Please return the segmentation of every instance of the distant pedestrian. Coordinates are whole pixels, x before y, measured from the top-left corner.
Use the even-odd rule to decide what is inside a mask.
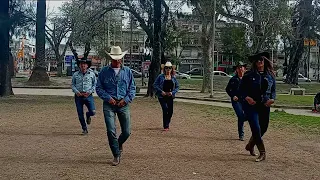
[[[318,92],[314,98],[314,107],[313,111],[316,112],[320,112],[320,91],[319,94]]]
[[[246,68],[247,64],[246,64],[241,61],[239,62],[238,62],[236,66],[233,67],[236,73],[235,74],[229,81],[228,86],[227,84],[226,91],[229,96],[230,96],[231,100],[232,106],[238,118],[238,130],[239,140],[244,141],[244,129],[245,115],[242,107],[242,103],[241,94],[239,89],[242,78],[246,70]]]
[[[154,88],[159,101],[162,108],[163,114],[163,127],[164,131],[168,131],[173,113],[173,100],[175,96],[179,89],[179,84],[175,76],[175,71],[173,66],[170,61],[165,63],[167,64],[162,65],[163,74],[162,72],[157,78],[154,83]]]
[[[254,145],[257,145],[260,154],[256,161],[257,163],[266,159],[266,153],[264,143],[262,139],[263,136],[267,130],[269,124],[270,114],[270,106],[274,103],[276,95],[276,86],[275,76],[273,70],[273,64],[269,59],[270,55],[266,51],[249,57],[249,59],[252,64],[251,70],[246,73],[243,78],[240,86],[240,90],[244,99],[243,108],[250,125],[252,136],[245,149],[249,151],[251,155],[255,155],[254,150]]]
[[[75,102],[77,110],[79,120],[83,131],[81,132],[85,135],[88,134],[87,124],[89,125],[91,122],[91,117],[95,115],[95,108],[94,99],[92,95],[92,93],[94,93],[96,85],[96,77],[94,73],[90,68],[91,64],[91,60],[85,59],[81,59],[76,63],[78,63],[79,71],[78,71],[73,74],[72,81],[72,89],[75,94]],[[85,104],[89,112],[86,112],[86,119],[85,121],[83,107]]]
[[[130,111],[129,105],[133,100],[135,96],[136,91],[136,87],[133,74],[130,68],[126,67],[121,64],[123,56],[127,53],[122,51],[119,46],[113,46],[108,54],[112,60],[111,65],[104,67],[99,74],[97,86],[96,90],[98,95],[103,101],[103,109],[106,127],[107,129],[107,135],[110,148],[114,157],[112,164],[113,166],[117,166],[120,162],[121,154],[123,150],[123,145],[129,137],[131,132],[131,128]],[[120,124],[121,130],[121,134],[117,139],[115,120],[115,113],[118,116]]]

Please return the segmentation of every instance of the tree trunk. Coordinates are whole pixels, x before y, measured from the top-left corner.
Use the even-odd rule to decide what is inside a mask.
[[[9,50],[9,21],[8,23],[9,17],[9,2],[10,1],[6,0],[0,2],[0,27],[1,25],[0,32],[0,61],[0,96],[4,96],[13,95],[11,83],[11,76],[9,64],[10,55]]]
[[[304,50],[304,44],[302,38],[299,40],[297,40],[297,41],[293,46],[290,52],[290,57],[288,69],[288,74],[287,74],[285,82],[289,84],[298,84],[298,78],[300,59],[302,58]]]
[[[203,33],[201,40],[202,44],[202,51],[203,55],[202,59],[203,75],[203,80],[201,93],[203,93],[208,92],[210,88],[209,88],[211,72],[212,66],[210,62],[210,41],[207,40],[206,34]]]
[[[46,71],[45,52],[45,33],[46,13],[46,0],[38,0],[37,3],[36,27],[36,58],[35,65],[33,69],[33,71],[29,79],[29,82],[44,83],[48,83],[49,81],[49,77]]]
[[[62,70],[63,60],[63,56],[58,55],[60,56],[58,56],[57,69],[57,75],[58,77],[62,77],[63,73],[62,71],[63,69]]]
[[[161,1],[159,0],[154,0],[154,32],[153,47],[153,51],[151,64],[149,70],[149,77],[147,95],[145,96],[151,96],[151,98],[154,94],[153,88],[153,84],[158,75],[160,71],[161,53],[161,41],[160,37],[161,29]]]

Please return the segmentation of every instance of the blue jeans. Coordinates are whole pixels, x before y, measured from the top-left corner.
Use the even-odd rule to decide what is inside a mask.
[[[267,107],[263,104],[257,104],[253,106],[249,105],[248,103],[244,103],[244,110],[247,118],[249,122],[252,133],[253,141],[254,139],[254,144],[258,145],[263,143],[262,137],[266,132],[268,128],[270,116],[270,107]]]
[[[238,130],[239,138],[242,138],[244,135],[244,123],[246,119],[245,116],[242,106],[243,105],[239,102],[237,101],[233,101],[232,99],[232,106],[238,118]]]
[[[87,130],[87,125],[84,116],[84,112],[83,107],[85,104],[89,112],[86,112],[86,118],[90,117],[95,115],[95,108],[94,99],[92,95],[88,96],[87,98],[83,97],[79,97],[75,95],[75,102],[77,110],[78,116],[81,126],[83,130]]]
[[[163,115],[163,127],[164,129],[169,128],[169,127],[173,113],[173,98],[169,97],[164,97],[166,98],[158,98],[161,106],[162,107]]]
[[[110,148],[114,157],[119,157],[120,155],[120,151],[119,147],[128,139],[131,133],[130,126],[131,126],[130,119],[130,110],[129,105],[119,108],[121,107],[111,105],[107,102],[103,102],[103,109],[106,127],[107,129],[107,135]],[[117,115],[120,123],[121,131],[119,138],[117,138],[116,130],[115,117],[116,113]]]

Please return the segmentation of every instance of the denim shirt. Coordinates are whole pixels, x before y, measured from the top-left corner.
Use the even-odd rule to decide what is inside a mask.
[[[275,99],[276,97],[276,83],[275,79],[270,73],[266,73],[262,75],[260,74],[256,71],[250,71],[246,73],[242,79],[240,87],[241,94],[243,99],[247,97],[251,97],[255,101],[258,103],[265,103],[270,99]]]
[[[230,96],[232,101],[233,101],[233,97],[236,96],[240,99],[241,96],[239,88],[240,86],[241,80],[237,74],[235,75],[229,80],[228,85],[227,84],[225,91],[226,89],[227,94]]]
[[[95,91],[96,83],[96,77],[94,72],[90,69],[88,69],[84,75],[81,71],[78,71],[73,74],[72,81],[72,91],[76,94],[80,92],[86,92],[90,94],[94,92]]]
[[[130,103],[134,99],[136,91],[136,87],[132,71],[127,67],[121,66],[121,67],[118,74],[116,76],[115,72],[111,66],[108,66],[103,68],[99,74],[96,90],[98,96],[103,100],[107,102],[112,98],[115,100],[119,100],[124,99],[125,103]]]
[[[165,80],[165,76],[164,74],[160,74],[155,81],[153,86],[156,92],[156,96],[159,98],[163,98],[162,94],[163,86]],[[179,90],[179,84],[176,78],[174,77],[176,76],[172,76],[171,80],[173,81],[174,85],[173,92],[172,90],[172,95],[174,98],[176,94]]]

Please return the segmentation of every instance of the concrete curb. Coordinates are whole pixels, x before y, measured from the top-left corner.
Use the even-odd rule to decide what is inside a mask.
[[[71,85],[69,86],[12,86],[12,88],[23,88],[38,89],[71,89]],[[181,89],[179,90],[195,90],[197,89],[189,88],[183,88]],[[137,86],[138,87],[141,89],[147,89],[147,87],[143,87]]]

